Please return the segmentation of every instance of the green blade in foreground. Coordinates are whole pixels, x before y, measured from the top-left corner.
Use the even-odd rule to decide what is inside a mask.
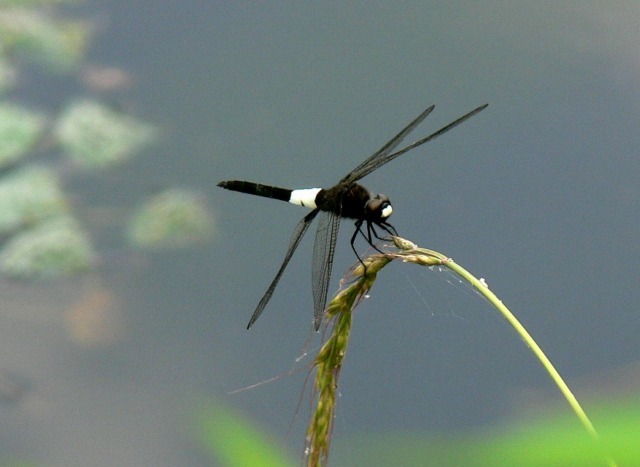
[[[226,466],[233,467],[259,466],[264,467],[291,467],[295,465],[284,454],[284,449],[277,445],[276,441],[263,431],[256,427],[256,423],[229,407],[219,402],[209,401],[198,416],[198,436],[210,454]]]

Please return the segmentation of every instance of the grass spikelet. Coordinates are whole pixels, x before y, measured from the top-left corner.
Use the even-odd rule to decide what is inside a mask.
[[[370,289],[375,281],[378,271],[392,260],[384,255],[373,255],[365,260],[366,264],[366,275],[362,275],[365,268],[361,265],[354,270],[354,275],[360,276],[356,281],[340,292],[329,304],[325,312],[325,322],[328,326],[332,326],[330,335],[315,358],[314,363],[316,371],[314,392],[317,396],[316,410],[311,419],[306,438],[307,443],[306,452],[308,466],[316,466],[325,465],[328,458],[330,441],[336,405],[336,393],[339,375],[346,353],[351,326],[351,311]]]
[[[374,254],[367,258],[353,270],[353,274],[357,279],[338,293],[325,310],[324,321],[325,328],[330,330],[330,334],[315,359],[314,364],[316,371],[314,386],[314,394],[316,405],[307,430],[305,454],[308,466],[316,467],[327,465],[336,404],[336,395],[339,377],[347,349],[351,327],[352,311],[372,287],[380,270],[389,263],[394,260],[426,266],[440,265],[449,269],[471,285],[493,305],[516,331],[536,356],[561,392],[585,429],[600,450],[604,462],[611,467],[615,467],[616,463],[605,451],[599,440],[599,436],[586,414],[569,388],[555,368],[531,336],[513,314],[491,290],[483,279],[478,279],[448,257],[435,251],[418,247],[410,241],[397,237],[392,237],[396,249]]]

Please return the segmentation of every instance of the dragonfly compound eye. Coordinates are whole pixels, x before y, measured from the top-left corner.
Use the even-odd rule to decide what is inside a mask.
[[[376,194],[370,198],[366,205],[366,209],[369,215],[381,219],[386,219],[391,215],[393,210],[389,199],[386,195],[380,194]]]

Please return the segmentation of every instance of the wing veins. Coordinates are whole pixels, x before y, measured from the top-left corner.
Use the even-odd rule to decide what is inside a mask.
[[[359,166],[359,172],[350,174],[349,181],[356,181],[372,172],[378,168],[403,154],[438,137],[464,122],[486,108],[489,104],[484,104],[471,111],[428,136],[419,140],[392,154],[386,153],[374,154],[375,157],[371,157],[364,163]],[[410,126],[421,117],[418,117]],[[420,123],[422,119],[417,122]],[[414,125],[411,129],[415,127]]]
[[[247,326],[247,330],[254,324],[270,300],[277,285],[282,275],[305,233],[316,216],[321,211],[318,209],[314,209],[301,220],[297,225],[292,235],[287,252],[281,266],[255,310]]]
[[[319,329],[326,303],[337,239],[340,222],[340,217],[334,213],[330,212],[323,212],[323,216],[320,218],[316,234],[312,262],[312,285],[314,304],[314,324],[316,332]]]
[[[356,181],[372,171],[374,169],[369,169],[369,165],[375,162],[378,158],[383,158],[396,148],[409,133],[418,125],[434,110],[435,106],[431,105],[383,146],[359,165],[339,182],[352,182]]]

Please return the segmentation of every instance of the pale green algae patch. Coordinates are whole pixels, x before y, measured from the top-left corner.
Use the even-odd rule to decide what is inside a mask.
[[[0,179],[0,235],[6,235],[35,224],[47,218],[67,213],[67,203],[63,192],[60,186],[58,178],[52,170],[38,166],[27,166],[15,170]]]
[[[0,9],[0,43],[6,54],[16,55],[33,63],[46,66],[50,70],[64,72],[79,66],[84,57],[90,39],[93,33],[93,26],[90,21],[61,19],[45,8],[39,9],[33,9],[8,6]]]
[[[95,101],[83,99],[73,102],[63,111],[54,129],[54,135],[62,148],[65,155],[80,167],[91,169],[98,169],[116,165],[125,161],[153,139],[156,132],[154,127],[135,118],[111,109],[106,106]]]
[[[41,137],[45,128],[46,123],[46,119],[42,114],[28,110],[13,104],[5,103],[0,103],[0,168],[3,168],[14,163],[19,160],[24,156],[34,147]]]
[[[37,225],[16,235],[7,241],[0,252],[0,270],[6,276],[19,279],[43,279],[65,275],[70,275],[88,271],[94,263],[95,257],[89,238],[74,219],[69,216],[60,216]]]
[[[148,248],[175,247],[187,246],[207,239],[213,229],[213,223],[204,201],[204,196],[190,190],[174,188],[156,195],[142,204],[135,212],[130,223],[127,236],[130,243],[135,246]]]

